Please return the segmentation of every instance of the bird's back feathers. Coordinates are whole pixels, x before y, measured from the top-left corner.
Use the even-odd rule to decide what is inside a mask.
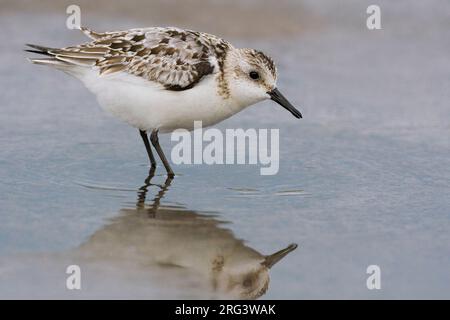
[[[45,55],[51,57],[44,59],[30,59],[33,63],[49,65],[64,69],[82,67],[97,70],[98,76],[125,72],[152,82],[158,83],[169,90],[185,90],[191,88],[204,77],[222,70],[227,51],[232,47],[229,43],[215,36],[198,32],[173,28],[155,28],[136,29],[114,32],[98,33],[85,28],[81,28],[82,32],[92,39],[91,42],[59,49],[29,44],[30,49],[26,51]]]

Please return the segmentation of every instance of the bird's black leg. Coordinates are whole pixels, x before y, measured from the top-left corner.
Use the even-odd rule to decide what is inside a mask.
[[[152,185],[151,181],[152,179],[155,175],[156,167],[152,166],[146,179],[145,178],[145,183],[138,191],[138,200],[136,206],[138,208],[144,208],[145,206],[146,194],[147,196],[148,188]]]
[[[146,131],[139,130],[140,134],[142,138],[147,151],[150,162],[151,162],[151,166],[152,168],[156,167],[156,162],[152,152],[151,148]]]
[[[154,130],[151,134],[150,139],[159,156],[163,163],[166,169],[168,176],[168,177],[172,178],[174,177],[174,173],[171,168],[167,159],[165,156],[163,151],[159,143],[158,132],[158,130]]]

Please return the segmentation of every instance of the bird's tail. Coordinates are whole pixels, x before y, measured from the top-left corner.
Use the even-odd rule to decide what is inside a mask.
[[[46,56],[49,58],[41,58],[37,59],[33,58],[32,59],[28,58],[28,59],[31,63],[45,65],[51,65],[57,67],[64,67],[69,65],[63,61],[56,59],[56,56],[60,50],[55,48],[48,47],[32,44],[26,44],[27,48],[28,47],[32,49],[25,49],[26,52],[34,53]]]
[[[50,56],[52,56],[53,55],[49,53],[52,51],[56,51],[58,49],[32,44],[26,44],[26,46],[32,48],[30,49],[25,49],[26,52],[28,52],[40,54]]]
[[[38,54],[48,57],[44,58],[27,58],[32,63],[46,65],[51,65],[58,68],[70,70],[77,67],[90,67],[94,66],[98,59],[103,57],[103,52],[93,52],[89,50],[84,51],[77,47],[71,47],[59,49],[32,44],[26,44],[27,48],[24,50],[27,52]],[[115,33],[98,33],[84,27],[80,27],[80,30],[88,37],[92,40],[98,40],[109,36]]]

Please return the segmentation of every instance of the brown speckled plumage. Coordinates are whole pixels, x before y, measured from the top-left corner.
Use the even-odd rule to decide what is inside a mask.
[[[120,72],[126,72],[153,82],[157,82],[169,90],[180,91],[190,89],[204,77],[213,74],[219,73],[218,79],[220,91],[224,94],[228,92],[222,73],[226,54],[231,45],[227,42],[213,35],[193,31],[174,28],[155,28],[135,29],[125,31],[98,33],[82,27],[82,31],[93,40],[85,44],[58,49],[46,48],[48,53],[58,60],[66,63],[84,66],[98,67],[100,75],[105,75]]]
[[[92,41],[80,45],[67,47],[60,49],[30,45],[34,50],[29,51],[47,55],[53,57],[43,62],[48,63],[54,62],[97,69],[100,76],[104,76],[124,72],[161,85],[165,89],[173,91],[184,91],[192,88],[207,76],[215,76],[217,87],[217,94],[226,100],[231,96],[230,87],[226,75],[226,61],[230,52],[236,52],[236,50],[229,42],[210,34],[171,27],[164,28],[158,27],[150,28],[134,29],[123,31],[99,33],[85,28],[80,28]],[[257,70],[263,67],[275,80],[277,76],[276,67],[272,59],[260,51],[252,49],[241,49],[239,54],[244,55],[245,60]],[[265,79],[261,79],[261,85],[269,91],[273,83],[266,83]],[[243,77],[247,77],[239,67],[239,65],[235,65],[236,73]]]
[[[256,65],[255,66],[261,65],[265,65],[270,72],[272,74],[274,78],[277,78],[277,70],[274,61],[268,56],[262,52],[257,50],[251,49],[249,49],[245,52],[248,56],[250,61],[254,61],[252,62]]]

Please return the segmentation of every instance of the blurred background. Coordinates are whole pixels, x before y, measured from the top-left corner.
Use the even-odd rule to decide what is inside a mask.
[[[0,298],[203,298],[218,297],[199,284],[207,278],[196,266],[172,272],[164,267],[149,267],[156,261],[140,261],[142,254],[132,256],[133,268],[128,269],[111,257],[93,261],[92,256],[83,260],[90,272],[88,284],[79,293],[65,290],[65,265],[77,262],[79,252],[96,233],[115,223],[121,224],[121,232],[112,234],[111,246],[101,249],[113,254],[122,243],[124,252],[132,249],[119,236],[125,233],[142,235],[128,219],[117,219],[134,207],[148,172],[144,150],[135,130],[103,113],[90,93],[77,81],[57,71],[29,64],[23,51],[25,42],[60,47],[87,41],[83,34],[66,28],[66,8],[72,4],[80,5],[82,25],[98,31],[109,31],[146,26],[177,26],[216,34],[241,47],[257,48],[272,56],[279,68],[279,87],[305,116],[300,122],[270,102],[258,104],[220,124],[217,128],[280,128],[280,173],[275,176],[260,176],[256,166],[176,166],[175,171],[180,174],[158,199],[165,177],[154,177],[159,186],[149,187],[147,201],[154,219],[143,223],[159,224],[160,208],[183,213],[195,222],[212,219],[214,227],[204,229],[211,239],[234,239],[245,252],[248,247],[267,255],[295,241],[300,247],[272,269],[270,286],[263,298],[272,299],[347,298],[450,298],[450,4],[441,0],[357,1],[269,0],[97,1],[24,1],[0,0],[0,107]],[[382,290],[368,290],[366,286],[366,267],[373,264],[379,265],[382,273]],[[372,3],[381,7],[381,30],[368,30],[366,9]],[[180,221],[171,214],[170,226],[178,229]],[[170,137],[163,137],[162,145],[169,150]],[[153,239],[141,242],[143,248],[152,247]],[[188,240],[182,239],[178,244],[182,250]],[[201,243],[203,238],[190,241]]]

